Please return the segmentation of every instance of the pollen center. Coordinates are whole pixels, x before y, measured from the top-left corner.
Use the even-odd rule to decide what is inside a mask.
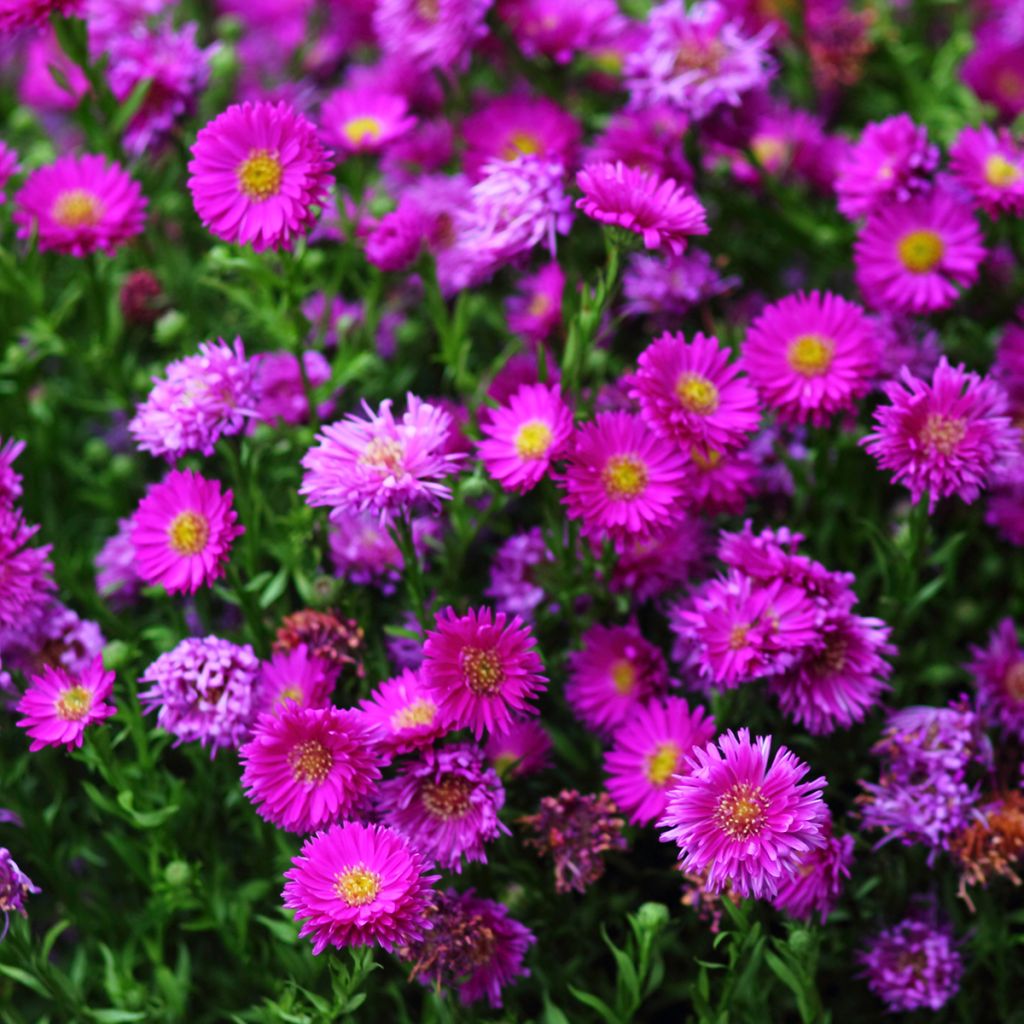
[[[677,74],[690,73],[698,84],[718,72],[720,63],[726,52],[726,47],[716,39],[709,40],[688,40],[683,42],[677,50],[672,70]]]
[[[373,901],[377,896],[381,887],[381,876],[360,865],[339,873],[335,878],[334,888],[337,895],[350,907],[356,907],[365,905]]]
[[[632,692],[637,682],[637,671],[632,662],[627,659],[619,659],[612,663],[609,671],[614,688],[620,695],[627,696]]]
[[[745,782],[735,783],[726,793],[719,797],[713,816],[716,823],[732,840],[746,840],[760,833],[766,823],[768,803],[760,787],[753,786]]]
[[[1024,701],[1024,661],[1019,661],[1010,667],[1005,676],[1004,683],[1005,688],[1009,696],[1014,700],[1020,702]]]
[[[283,176],[283,167],[278,156],[267,150],[253,150],[245,160],[238,166],[237,175],[240,189],[246,196],[260,203],[278,194],[280,190]]]
[[[697,446],[692,446],[690,451],[691,459],[701,471],[707,472],[716,468],[722,459],[722,453],[716,450],[712,449],[703,450]]]
[[[680,404],[688,411],[702,415],[706,415],[715,411],[719,404],[719,392],[715,385],[707,378],[697,374],[689,373],[682,373],[676,382],[675,391]]]
[[[635,455],[624,454],[609,457],[602,471],[601,478],[608,496],[615,500],[631,500],[642,494],[646,488],[648,480],[648,470],[644,462]]]
[[[1013,163],[1000,154],[992,154],[986,159],[984,167],[984,175],[987,183],[995,187],[1005,187],[1016,183],[1024,176],[1024,172],[1019,165]]]
[[[292,684],[282,690],[278,695],[275,701],[275,707],[285,705],[288,701],[293,701],[297,704],[301,704],[302,696],[300,687],[296,684]]]
[[[805,377],[814,377],[823,375],[828,369],[832,362],[834,354],[834,342],[828,337],[812,333],[799,336],[788,345],[787,360],[791,368]]]
[[[180,513],[171,521],[167,529],[169,543],[174,552],[180,555],[192,556],[200,554],[206,547],[209,540],[210,528],[208,519],[200,513],[189,510]]]
[[[440,15],[440,4],[439,0],[416,0],[415,5],[416,14],[425,21],[431,23],[436,23]]]
[[[369,442],[360,459],[360,463],[380,469],[384,469],[391,473],[396,473],[402,465],[405,455],[404,445],[396,439],[385,437],[378,437]]]
[[[505,160],[512,160],[522,155],[534,155],[540,153],[543,149],[541,142],[536,135],[523,131],[517,131],[511,135],[502,153]]]
[[[60,692],[56,702],[56,712],[59,718],[66,721],[79,721],[90,711],[93,699],[92,692],[81,685],[76,685]]]
[[[396,731],[432,725],[435,719],[437,711],[437,704],[430,699],[421,698],[394,712],[389,720],[392,729]]]
[[[60,193],[54,202],[51,211],[52,218],[65,228],[93,227],[99,224],[103,211],[103,204],[97,195],[85,189],[72,189]]]
[[[745,646],[750,628],[749,624],[742,623],[733,626],[729,634],[728,645],[731,650],[739,650]]]
[[[943,258],[945,247],[942,238],[934,231],[922,229],[908,232],[898,241],[898,255],[905,268],[912,273],[927,273],[933,270]]]
[[[672,740],[658,744],[655,750],[647,759],[645,767],[645,775],[652,784],[658,787],[664,787],[675,772],[679,763],[681,752],[680,747]]]
[[[482,696],[494,696],[499,693],[505,680],[505,672],[500,658],[494,650],[468,647],[461,652],[460,663],[468,687],[475,694]]]
[[[935,452],[944,456],[951,456],[966,434],[966,426],[963,420],[946,416],[937,412],[928,416],[920,432],[919,437],[921,443]]]
[[[351,144],[358,145],[367,140],[377,140],[383,133],[383,125],[379,119],[372,116],[365,115],[350,119],[343,125],[342,132]]]
[[[311,739],[297,744],[289,753],[288,760],[293,776],[298,782],[322,784],[328,776],[333,765],[333,755],[320,741]]]
[[[461,819],[470,808],[470,795],[472,791],[472,784],[462,776],[444,776],[439,782],[425,784],[420,791],[421,799],[424,807],[431,816],[443,820]]]
[[[553,438],[549,425],[542,420],[534,419],[521,425],[515,435],[514,446],[519,457],[525,460],[533,460],[543,458],[547,453],[551,445]]]

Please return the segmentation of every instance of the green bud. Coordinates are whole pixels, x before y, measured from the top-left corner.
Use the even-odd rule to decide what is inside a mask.
[[[191,877],[191,869],[187,862],[180,860],[174,860],[167,864],[164,871],[164,878],[167,884],[173,887],[181,887],[188,883]]]
[[[807,929],[800,928],[794,930],[789,937],[789,947],[796,955],[802,955],[810,950],[813,943],[812,935]]]
[[[157,321],[154,327],[154,338],[159,345],[169,345],[182,336],[187,325],[187,317],[179,310],[171,309],[162,315]]]
[[[669,912],[667,907],[663,904],[655,902],[647,902],[642,904],[636,913],[636,918],[640,926],[646,930],[653,931],[659,930],[665,926],[669,919]]]

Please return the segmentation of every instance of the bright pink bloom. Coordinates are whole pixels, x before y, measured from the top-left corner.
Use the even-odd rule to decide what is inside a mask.
[[[988,725],[1000,727],[1006,736],[1024,742],[1024,651],[1021,647],[1014,622],[1011,618],[1004,618],[990,634],[985,647],[971,646],[970,651],[973,660],[965,667],[973,675],[977,693],[977,702],[979,710]]]
[[[518,283],[518,291],[507,299],[506,307],[509,330],[536,344],[546,341],[562,323],[562,301],[565,284],[565,274],[558,262],[551,261],[534,274],[522,277]]]
[[[431,905],[432,884],[440,876],[427,874],[428,862],[405,838],[391,828],[352,822],[337,824],[307,840],[285,875],[284,906],[296,911],[296,920],[303,920],[300,937],[311,936],[315,956],[328,946],[341,947],[378,945],[388,951],[420,938],[429,926],[425,921]]]
[[[488,32],[485,17],[494,0],[377,0],[373,13],[373,25],[377,39],[384,52],[407,63],[411,62],[421,74],[433,68],[455,73],[463,70],[468,63],[473,46]]]
[[[642,602],[670,591],[684,584],[694,573],[706,555],[708,548],[705,523],[695,516],[684,514],[659,531],[618,542],[616,546],[616,560],[607,584],[614,593],[630,594],[635,601]]]
[[[829,818],[823,828],[824,844],[804,854],[793,873],[781,881],[772,902],[776,908],[798,919],[808,921],[817,913],[823,926],[837,902],[844,885],[844,880],[849,878],[854,849],[854,839],[852,835],[835,836]]]
[[[570,0],[498,0],[498,12],[525,55],[530,58],[547,57],[559,64],[568,64],[578,52],[594,47],[625,23],[616,0],[589,0],[585,3],[575,3]]]
[[[85,727],[115,714],[117,708],[105,702],[112,694],[115,672],[104,670],[101,656],[97,656],[93,662],[79,673],[73,674],[61,667],[44,666],[42,675],[32,675],[27,689],[15,708],[24,716],[16,724],[26,730],[32,740],[30,751],[34,752],[49,746],[65,745],[68,750],[82,747]]]
[[[729,452],[713,450],[703,451],[697,446],[691,446],[686,464],[684,490],[689,510],[709,515],[728,514],[740,514],[748,501],[759,488],[759,466],[748,448]]]
[[[17,439],[9,439],[4,441],[0,437],[0,511],[11,511],[22,495],[22,476],[13,469],[13,463],[25,449],[25,442]]]
[[[381,683],[360,705],[366,722],[372,733],[374,742],[389,754],[408,753],[430,745],[446,732],[440,721],[438,704],[423,682],[420,671],[406,668],[398,675]]]
[[[1007,32],[997,23],[990,23],[977,33],[975,48],[963,63],[961,69],[963,79],[979,98],[996,106],[1003,118],[1009,121],[1024,111],[1024,37],[1016,38]]]
[[[752,743],[748,729],[740,729],[738,735],[730,731],[705,748],[696,747],[689,759],[689,773],[679,777],[669,796],[668,808],[658,827],[669,830],[660,838],[678,843],[682,870],[691,873],[707,872],[707,888],[716,893],[728,886],[740,896],[771,897],[799,867],[804,855],[824,844],[823,830],[829,814],[820,794],[826,783],[824,778],[803,782],[810,768],[782,745],[770,760],[771,737],[756,737]]]
[[[307,422],[310,414],[306,383],[311,391],[327,383],[331,376],[330,364],[320,351],[307,350],[302,353],[302,367],[297,356],[289,352],[281,351],[260,353],[252,357],[252,368],[259,399],[258,414],[265,422],[295,424]],[[326,411],[330,412],[333,403],[327,402]],[[250,420],[250,430],[254,426]]]
[[[300,644],[293,649],[274,651],[269,660],[261,663],[257,685],[257,713],[278,714],[290,704],[305,708],[319,708],[328,705],[336,682],[336,674],[326,662],[311,654],[307,644]]]
[[[0,35],[11,34],[24,28],[44,25],[52,13],[66,17],[80,14],[84,0],[0,0]]]
[[[341,153],[364,153],[377,152],[412,129],[416,123],[416,118],[408,114],[408,102],[404,96],[380,91],[375,88],[364,87],[360,88],[342,88],[330,94],[321,106],[319,121],[325,137]]]
[[[0,139],[0,205],[5,202],[7,197],[4,190],[9,180],[18,170],[18,155],[16,151]]]
[[[501,778],[519,778],[545,770],[551,766],[552,743],[548,732],[540,722],[533,718],[513,723],[504,731],[492,734],[485,747],[486,757]]]
[[[1024,217],[1024,145],[1005,128],[994,130],[986,124],[978,127],[964,127],[950,149],[950,165],[955,177],[970,193],[978,205],[994,218],[1003,213]]]
[[[26,623],[36,619],[57,587],[52,579],[53,567],[50,558],[50,545],[30,546],[29,542],[39,530],[38,526],[26,523],[20,510],[0,505],[0,631],[13,626],[22,634]]]

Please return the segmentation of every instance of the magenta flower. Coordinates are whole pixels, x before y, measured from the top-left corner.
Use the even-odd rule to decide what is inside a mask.
[[[25,449],[25,442],[15,439],[4,441],[0,437],[0,512],[11,512],[22,495],[22,476],[14,470],[13,465],[18,457]]]
[[[510,619],[503,613],[495,614],[488,608],[471,609],[460,618],[450,606],[437,616],[436,629],[427,633],[424,645],[423,684],[439,706],[441,723],[448,729],[470,728],[478,740],[484,732],[504,731],[516,717],[538,713],[533,701],[546,689],[547,680],[530,628],[517,617]]]
[[[0,206],[6,201],[7,197],[4,191],[10,179],[18,170],[18,155],[16,151],[0,139]]]
[[[414,263],[428,239],[432,223],[418,203],[403,197],[396,208],[382,217],[370,231],[365,240],[364,250],[367,260],[378,269],[391,272],[406,270]]]
[[[485,592],[497,611],[522,618],[524,622],[533,623],[538,607],[549,597],[542,583],[544,567],[554,564],[555,558],[539,526],[522,533],[512,534],[501,544],[491,564],[489,584]]]
[[[477,443],[477,451],[487,470],[506,490],[524,493],[534,488],[546,474],[552,460],[558,457],[572,432],[573,416],[571,408],[565,403],[557,386],[536,384],[523,386],[513,394],[507,403],[495,409],[485,407],[480,426],[486,440]]]
[[[705,747],[715,735],[715,721],[698,705],[691,711],[685,700],[675,697],[653,700],[637,708],[613,733],[612,748],[604,757],[604,770],[608,779],[607,790],[621,810],[629,814],[631,823],[645,826],[663,815],[667,807],[668,795],[676,776],[688,770],[688,758],[695,746]]]
[[[134,545],[131,538],[135,522],[130,518],[118,519],[118,531],[106,540],[94,559],[97,593],[118,608],[129,606],[137,599],[142,583],[138,570]]]
[[[38,248],[83,257],[97,250],[112,253],[143,231],[147,202],[140,187],[120,165],[102,156],[85,154],[81,156],[67,155],[30,173],[14,198],[13,220],[22,239],[36,237]]]
[[[410,131],[416,124],[416,117],[408,114],[408,102],[403,95],[384,92],[368,87],[337,89],[326,98],[321,107],[319,121],[325,137],[340,153],[370,153],[377,152]]]
[[[161,585],[170,593],[194,593],[202,586],[208,586],[224,575],[233,542],[244,533],[244,527],[236,525],[237,517],[232,504],[232,490],[221,491],[220,481],[206,479],[192,470],[172,470],[162,482],[150,486],[134,515],[131,539],[136,555],[139,577],[149,585]]]
[[[328,946],[341,947],[378,945],[388,951],[420,939],[427,928],[426,918],[432,903],[432,884],[440,876],[427,874],[428,862],[403,836],[389,828],[352,822],[334,825],[308,839],[285,873],[284,906],[295,911],[296,920],[303,921],[299,936],[312,938],[314,956]]]
[[[274,651],[269,660],[261,663],[257,685],[257,713],[278,714],[291,704],[304,708],[320,708],[329,705],[335,685],[337,673],[328,663],[312,654],[306,644],[301,643],[292,649]]]
[[[978,206],[995,219],[1004,213],[1016,216],[1024,216],[1024,146],[1004,127],[997,131],[986,125],[976,127],[964,127],[950,149],[950,164],[954,176],[969,192]]]
[[[914,377],[905,367],[899,380],[882,386],[890,404],[879,407],[875,413],[875,430],[860,442],[884,470],[893,470],[892,482],[906,485],[915,504],[926,495],[931,513],[940,498],[954,494],[971,504],[991,481],[997,470],[1019,456],[1021,445],[1020,433],[1007,414],[1007,400],[1004,391],[992,379],[965,370],[962,364],[953,368],[943,356],[929,383]]]
[[[1024,111],[1024,40],[1019,33],[1009,33],[997,22],[991,22],[976,34],[974,48],[961,66],[961,77],[980,99],[994,105],[1005,120],[1010,121]]]
[[[630,594],[639,603],[669,592],[685,583],[700,565],[707,552],[707,532],[703,521],[695,516],[684,514],[662,529],[647,535],[631,538],[616,545],[616,560],[608,581],[609,589],[616,593]]]
[[[71,16],[80,14],[84,0],[0,0],[0,36],[10,34],[29,27],[44,25],[52,14]]]
[[[743,348],[743,366],[766,403],[777,412],[783,421],[801,423],[808,420],[818,426],[825,425],[837,412],[854,410],[856,401],[868,392],[879,370],[880,354],[873,328],[862,308],[834,294],[814,292],[791,295],[765,308],[750,327]]]
[[[987,724],[1000,726],[1006,736],[1024,741],[1024,652],[1020,645],[1015,624],[1011,618],[1004,618],[990,634],[986,646],[970,646],[972,660],[966,667],[974,679],[979,710]]]
[[[262,420],[272,423],[279,421],[289,424],[300,424],[308,421],[310,414],[306,385],[311,391],[327,383],[332,375],[330,365],[322,353],[312,350],[302,352],[302,365],[294,354],[283,351],[259,353],[252,358],[252,367],[259,396],[259,415]],[[326,411],[331,412],[332,402],[327,402]],[[249,429],[253,429],[254,423],[250,420]]]
[[[747,380],[741,376],[739,367],[729,362],[730,352],[715,338],[697,332],[689,343],[681,332],[662,334],[639,355],[637,373],[630,377],[630,397],[639,402],[641,411],[658,433],[685,449],[693,445],[720,450],[742,446],[761,420],[757,396]]]
[[[505,731],[492,734],[485,747],[486,758],[502,779],[519,778],[541,772],[551,766],[552,741],[547,731],[541,723],[534,718],[512,723]]]
[[[509,330],[535,344],[544,343],[562,324],[562,300],[565,283],[565,274],[557,260],[546,264],[534,274],[522,277],[518,284],[518,291],[505,302]]]
[[[114,671],[104,671],[102,657],[97,656],[93,662],[79,674],[73,674],[60,667],[44,666],[42,674],[30,676],[29,685],[15,709],[25,716],[16,723],[25,730],[32,740],[30,751],[34,752],[49,746],[64,746],[69,750],[82,747],[85,728],[93,723],[102,721],[116,713],[116,707],[104,702],[113,694]]]
[[[711,516],[719,514],[739,514],[760,486],[758,465],[748,448],[735,451],[722,452],[714,450],[703,451],[694,445],[689,452],[684,485],[689,511],[704,513]]]
[[[52,578],[53,567],[49,557],[50,545],[32,547],[28,544],[40,527],[25,523],[21,511],[0,506],[0,631],[11,626],[23,630],[25,623],[35,618],[57,587]]]
[[[772,902],[775,907],[795,918],[806,921],[818,913],[822,926],[839,899],[845,880],[849,878],[854,849],[854,839],[852,835],[835,836],[829,817],[822,828],[824,844],[808,851],[800,859],[795,871],[780,882]]]
[[[212,234],[225,241],[252,246],[257,252],[271,247],[290,249],[296,237],[308,232],[317,218],[313,208],[324,204],[332,179],[332,161],[311,122],[286,103],[248,102],[231,106],[199,131],[188,167],[188,184],[199,219]]]
[[[378,808],[382,821],[409,838],[416,848],[442,868],[460,873],[464,862],[488,862],[484,846],[509,831],[497,816],[505,801],[504,789],[496,772],[485,765],[482,750],[471,744],[458,744],[448,747],[424,751],[419,760],[405,763],[395,778],[381,783],[378,789]]]
[[[343,711],[331,706],[316,708],[288,704],[277,714],[261,715],[250,740],[239,750],[243,771],[241,783],[261,818],[289,832],[309,833],[348,816],[375,788],[380,776],[379,762],[373,751],[369,730],[358,712]]]
[[[373,742],[389,755],[412,752],[430,745],[446,732],[440,721],[438,704],[425,686],[420,672],[406,668],[398,675],[381,683],[360,705],[367,727],[371,730]]]
[[[669,684],[667,665],[660,649],[644,638],[635,622],[620,626],[593,625],[583,634],[581,650],[570,653],[568,679],[565,689],[565,697],[577,718],[590,728],[602,734],[609,734],[630,719],[641,705],[667,688]]]
[[[441,481],[455,470],[463,455],[446,451],[452,418],[443,410],[408,393],[406,413],[397,421],[391,411],[392,401],[386,398],[376,413],[363,401],[365,418],[354,415],[324,428],[317,436],[318,445],[308,451],[301,462],[306,471],[300,489],[308,504],[353,513],[373,510],[385,523],[395,515],[408,514],[420,507],[439,509],[441,500],[451,497],[450,489]]]
[[[474,44],[488,33],[485,18],[494,0],[379,0],[373,8],[373,25],[376,36],[385,53],[411,63],[424,72],[434,68],[455,73],[462,71],[468,62]]]
[[[729,885],[737,894],[757,898],[774,896],[780,885],[797,870],[804,854],[824,844],[823,830],[828,812],[821,795],[825,778],[802,782],[810,768],[782,745],[770,760],[771,737],[756,737],[752,744],[747,728],[726,732],[716,744],[695,748],[689,760],[690,774],[681,775],[669,795],[668,808],[658,827],[667,830],[661,839],[679,844],[681,869],[687,872],[707,872],[707,888],[714,893]]]
[[[640,416],[624,412],[598,413],[593,421],[581,425],[576,431],[567,456],[568,465],[560,481],[566,493],[564,499],[569,519],[581,519],[583,535],[595,538],[609,536],[616,540],[647,534],[670,523],[678,516],[685,493],[686,464],[674,446],[654,433]]]
[[[875,210],[859,233],[854,248],[856,282],[871,306],[893,312],[926,313],[948,308],[957,300],[960,288],[968,288],[976,279],[985,251],[981,232],[971,209],[945,190],[939,189],[903,203],[888,202]]]
[[[705,210],[700,202],[672,178],[663,179],[657,173],[617,163],[602,162],[585,166],[577,175],[577,182],[584,196],[575,204],[589,216],[599,221],[640,235],[647,250],[665,248],[677,256],[682,254],[690,236],[708,234]]]
[[[591,0],[583,5],[567,0],[498,0],[498,12],[525,55],[530,58],[547,57],[559,64],[568,64],[578,52],[593,49],[620,29],[625,22],[616,0]]]

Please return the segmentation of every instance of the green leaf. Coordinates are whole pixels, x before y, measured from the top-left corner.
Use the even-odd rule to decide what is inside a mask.
[[[109,129],[113,137],[119,137],[123,134],[124,130],[141,108],[149,92],[153,79],[145,78],[137,83],[128,97],[121,105],[110,124]]]
[[[145,1021],[151,1016],[145,1011],[131,1011],[113,1008],[89,1011],[91,1019],[103,1024],[126,1024],[124,1022]]]
[[[52,999],[51,994],[45,985],[41,982],[33,975],[24,970],[10,965],[0,964],[0,972],[47,999]]]
[[[571,984],[567,986],[571,994],[578,1000],[597,1012],[607,1024],[621,1024],[620,1020],[611,1008],[600,998],[588,992],[581,990]]]

